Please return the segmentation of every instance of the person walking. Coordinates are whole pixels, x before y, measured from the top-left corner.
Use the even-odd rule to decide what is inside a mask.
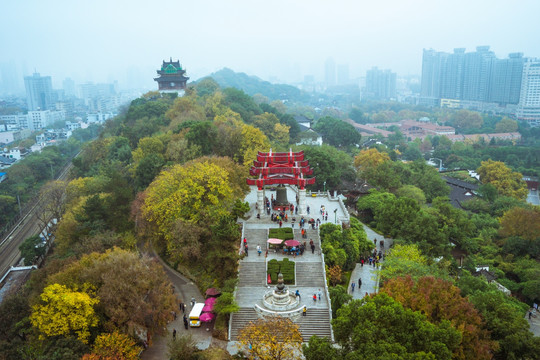
[[[318,296],[319,301],[321,301],[322,294],[321,289],[318,289],[318,294],[317,292]]]
[[[186,316],[184,314],[184,318],[183,320],[185,329],[188,330],[189,326],[188,328],[188,321]]]
[[[308,216],[310,213],[310,209],[309,204],[306,209]]]
[[[195,306],[196,301],[194,297],[192,297],[191,302],[191,306],[193,309],[194,304]]]
[[[362,284],[362,280],[360,277],[358,280],[358,289],[360,289]]]
[[[262,251],[260,245],[257,245],[257,250],[259,257],[261,255]]]
[[[315,247],[314,243],[312,239],[310,239],[310,245],[312,252],[313,255],[314,253]]]
[[[173,329],[173,334],[172,332],[173,340],[177,339],[176,338],[176,329]]]
[[[302,315],[305,316],[306,316],[307,311],[307,307],[305,306],[304,306]]]
[[[313,301],[316,302],[317,301],[317,297],[316,294],[313,294]]]
[[[301,297],[298,288],[295,293],[295,296],[300,300]]]
[[[355,284],[353,281],[351,284],[351,290],[353,293],[355,288]]]
[[[248,256],[248,246],[246,243],[244,246],[246,256]]]

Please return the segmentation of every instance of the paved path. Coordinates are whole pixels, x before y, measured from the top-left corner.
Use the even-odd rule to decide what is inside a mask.
[[[527,311],[525,318],[529,323],[530,329],[530,330],[536,337],[540,337],[540,312],[538,311],[533,311],[533,316],[530,320],[528,314],[530,313]]]
[[[177,330],[177,338],[187,333],[191,334],[196,343],[198,348],[202,350],[208,348],[211,343],[220,343],[219,340],[212,338],[213,323],[205,323],[199,328],[193,328],[189,327],[187,331],[184,327],[181,313],[178,309],[176,320],[170,322],[167,326],[167,334],[163,336],[156,335],[152,340],[152,345],[140,355],[142,360],[162,360],[168,358],[168,352],[167,343],[172,337],[173,328]],[[190,280],[168,266],[156,253],[152,251],[148,254],[157,259],[162,265],[166,274],[170,280],[174,287],[175,293],[179,301],[186,303],[186,315],[189,315],[191,298],[194,297],[197,302],[204,302],[204,298],[195,284]]]
[[[369,265],[369,263],[364,264],[364,266],[358,263],[352,273],[348,287],[348,293],[352,295],[354,299],[361,299],[368,293],[376,293],[379,286],[377,276],[377,268]],[[364,224],[363,225],[364,229],[366,232],[367,238],[372,241],[377,238],[376,245],[377,251],[382,250],[384,252],[393,244],[393,240],[377,233]],[[380,242],[384,238],[384,249],[381,249]],[[362,284],[360,288],[358,286],[358,279],[362,279]],[[355,289],[353,292],[351,285],[353,281],[355,284]]]

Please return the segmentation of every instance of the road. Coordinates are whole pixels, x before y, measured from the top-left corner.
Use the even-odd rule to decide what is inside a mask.
[[[20,254],[19,247],[26,238],[39,234],[41,230],[39,226],[39,222],[36,216],[36,212],[40,209],[40,205],[38,201],[14,227],[12,231],[0,242],[0,278],[8,271],[11,266],[17,265],[20,259]],[[57,179],[60,180],[65,180],[72,165],[70,162],[61,172]]]
[[[527,198],[527,202],[532,204],[535,205],[540,205],[539,192],[539,190],[537,189],[535,190],[529,190],[529,193]]]

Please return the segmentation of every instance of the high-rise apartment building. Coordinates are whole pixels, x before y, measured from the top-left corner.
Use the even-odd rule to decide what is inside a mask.
[[[326,86],[335,86],[336,84],[336,65],[333,59],[334,58],[328,58],[325,63],[325,82]]]
[[[516,117],[521,120],[527,121],[532,126],[540,126],[540,59],[528,59],[523,66],[521,86],[520,97]]]
[[[363,96],[365,98],[370,98],[375,99],[386,100],[396,98],[396,73],[394,73],[389,70],[382,70],[374,67],[366,72],[366,81],[365,90]]]
[[[339,64],[337,67],[337,84],[340,85],[347,85],[350,83],[349,72],[349,65],[347,64]]]
[[[28,111],[41,110],[48,110],[54,108],[54,97],[52,87],[52,81],[50,76],[41,77],[39,73],[34,73],[33,75],[24,77],[27,99]]]
[[[466,53],[464,48],[455,49],[453,54],[424,49],[423,55],[422,72],[421,95],[424,101],[429,100],[451,99],[478,102],[495,103],[505,106],[509,104],[518,104],[520,97],[523,65],[526,60],[521,53],[511,53],[507,59],[498,59],[488,46],[478,46],[475,52]]]

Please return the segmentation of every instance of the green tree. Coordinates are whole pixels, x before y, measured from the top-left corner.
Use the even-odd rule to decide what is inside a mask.
[[[23,243],[19,246],[19,250],[21,253],[21,257],[24,258],[24,265],[28,266],[33,264],[35,259],[45,254],[45,244],[43,243],[38,235],[35,235],[26,239],[25,239]]]
[[[345,304],[352,300],[352,295],[348,294],[346,287],[340,285],[329,287],[329,294],[331,299],[332,315],[334,319],[337,315],[337,311]]]
[[[323,135],[323,140],[331,145],[338,147],[344,147],[353,146],[360,143],[361,136],[357,130],[350,124],[338,119],[330,117],[323,117],[316,122],[314,129]]]
[[[518,125],[517,121],[505,117],[499,121],[495,126],[495,131],[499,133],[514,132],[518,130]]]
[[[354,359],[358,358],[383,359],[399,358],[404,359],[451,359],[453,352],[457,347],[461,339],[460,333],[452,327],[448,321],[443,321],[437,325],[430,323],[422,313],[407,309],[384,293],[371,298],[367,297],[361,300],[354,300],[340,309],[337,318],[332,320],[336,342],[341,346],[343,357]]]
[[[309,340],[307,344],[302,345],[304,357],[308,360],[337,360],[342,358],[339,354],[339,350],[334,347],[330,340],[326,338],[313,335]]]

